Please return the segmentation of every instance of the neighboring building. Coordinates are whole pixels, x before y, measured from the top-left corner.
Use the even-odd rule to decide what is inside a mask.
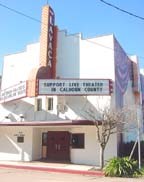
[[[140,75],[141,89],[141,98],[142,102],[141,100],[142,104],[142,119],[143,117],[142,121],[143,121],[142,127],[143,125],[142,129],[144,133],[144,69],[141,69],[140,71]],[[144,139],[144,138],[143,137],[143,139]]]
[[[54,13],[49,6],[44,6],[42,16],[42,25],[40,43],[35,43],[27,46],[26,51],[20,53],[9,55],[4,57],[3,71],[1,88],[0,123],[0,143],[2,147],[0,149],[0,160],[23,161],[29,161],[41,159],[69,160],[73,163],[99,165],[99,146],[96,140],[96,130],[92,121],[87,120],[83,117],[86,110],[94,109],[98,105],[102,107],[108,106],[114,108],[121,108],[124,106],[130,107],[134,105],[141,110],[141,91],[138,61],[137,56],[128,57],[116,39],[113,34],[86,39],[82,39],[81,34],[68,35],[65,31],[59,31],[54,24]],[[118,145],[120,141],[116,134],[111,136],[105,151],[105,160],[118,155]],[[130,133],[124,135],[123,140],[125,141],[136,140],[135,130],[132,134]],[[135,125],[135,121],[130,121]],[[114,85],[111,87],[111,82]]]
[[[0,75],[0,89],[1,87],[1,81],[2,77]]]

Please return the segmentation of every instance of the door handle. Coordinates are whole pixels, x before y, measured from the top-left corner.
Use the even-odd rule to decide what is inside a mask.
[[[61,146],[60,144],[55,144],[55,148],[58,152],[60,150]]]
[[[58,145],[56,143],[55,145],[55,149],[57,150],[58,149]]]
[[[61,146],[62,145],[58,144],[58,150],[60,150]]]

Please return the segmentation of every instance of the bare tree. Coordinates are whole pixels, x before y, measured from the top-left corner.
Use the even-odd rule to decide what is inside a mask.
[[[90,109],[85,111],[85,118],[86,118],[93,121],[96,127],[97,140],[100,146],[100,168],[102,169],[104,166],[104,152],[107,144],[112,134],[120,133],[128,131],[128,130],[130,127],[129,123],[133,120],[134,121],[136,117],[136,114],[132,108],[128,109],[129,108],[118,109],[120,110],[111,109],[108,107],[103,108],[105,109],[94,110],[96,111]]]

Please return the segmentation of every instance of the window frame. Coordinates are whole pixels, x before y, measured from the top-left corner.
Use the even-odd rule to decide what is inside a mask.
[[[35,111],[42,111],[42,98],[36,98],[35,101]]]
[[[48,111],[52,111],[53,109],[53,97],[47,97],[46,102],[46,110]]]
[[[17,143],[24,143],[24,136],[17,136]]]
[[[72,149],[84,149],[85,147],[85,134],[83,133],[72,133],[71,138],[71,143]]]

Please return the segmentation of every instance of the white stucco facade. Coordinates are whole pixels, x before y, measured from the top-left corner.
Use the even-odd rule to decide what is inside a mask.
[[[39,43],[35,43],[27,46],[26,51],[10,55],[8,55],[4,57],[4,61],[3,68],[1,89],[7,88],[14,85],[26,80],[27,80],[31,69],[34,67],[37,67],[39,62],[39,55],[40,47]],[[10,74],[7,74],[8,73]]]
[[[115,75],[114,70],[114,61],[113,50],[112,52],[101,46],[98,44],[104,44],[112,46],[114,39],[113,35],[111,35],[95,38],[90,40],[83,40],[80,35],[66,35],[65,31],[58,32],[58,38],[57,59],[56,77],[69,79],[73,78],[80,79],[82,78],[87,79],[106,79],[108,78],[114,80]],[[2,82],[2,90],[27,80],[31,69],[38,66],[39,56],[39,43],[28,45],[25,52],[6,56],[4,59],[3,75]],[[4,109],[3,113],[0,117],[1,120],[7,115],[11,113],[16,116],[16,120],[23,109],[22,115],[23,114],[28,117],[24,118],[29,121],[34,120],[46,120],[51,118],[48,113],[45,112],[45,96],[38,96],[43,99],[43,111],[40,113],[32,112],[34,109],[34,98],[26,98],[19,100],[14,101],[10,103],[5,103],[4,107],[1,107]],[[70,106],[74,109],[72,112],[71,108],[64,114],[71,119],[76,119],[79,115],[81,111],[83,106],[85,106],[87,100],[91,100],[94,106],[100,97],[94,96],[88,96],[84,98],[83,96],[77,97],[79,96],[74,97],[72,96],[64,97],[54,97],[54,110],[49,113],[54,115],[52,118],[56,119],[57,111],[56,107],[59,102],[67,103],[67,107],[70,102]],[[113,105],[115,105],[115,96],[113,93],[111,96],[101,97],[101,103],[109,104],[113,102]],[[4,108],[9,106],[10,105],[12,112]],[[79,104],[76,102],[72,102],[78,100]],[[106,50],[105,54],[101,53]],[[75,111],[79,111],[76,115]],[[14,104],[16,108],[12,107]]]
[[[103,108],[107,106],[110,108],[119,108],[125,106],[128,108],[134,106],[141,108],[141,103],[137,103],[137,97],[141,99],[141,90],[139,89],[134,92],[133,87],[133,78],[132,74],[133,70],[130,65],[132,60],[138,65],[135,57],[129,58],[128,57],[116,39],[113,34],[96,37],[87,39],[83,39],[81,34],[68,35],[65,31],[58,31],[57,39],[56,74],[56,79],[108,79],[113,81],[113,91],[108,95],[67,95],[38,95],[30,97],[27,96],[6,102],[1,102],[0,107],[0,145],[3,146],[0,150],[0,160],[21,161],[27,161],[38,160],[43,157],[43,146],[42,139],[43,133],[56,132],[68,132],[70,137],[69,152],[69,158],[72,163],[82,164],[99,165],[100,163],[100,148],[96,136],[96,127],[88,124],[79,124],[73,125],[66,121],[79,120],[84,120],[84,112],[91,110],[95,111],[98,107]],[[38,42],[27,46],[25,51],[10,55],[4,57],[3,71],[1,89],[4,90],[17,84],[28,81],[31,70],[39,66],[40,52],[40,43]],[[118,155],[118,138],[116,134],[111,136],[105,150],[105,161],[113,157]],[[71,142],[72,134],[84,134],[84,147],[80,148],[73,148]],[[125,141],[135,140],[134,134],[128,133],[123,136]],[[53,108],[49,111],[47,107],[49,97],[53,99]],[[39,98],[41,101],[41,110],[36,110],[36,103]],[[18,136],[24,136],[24,142],[17,142]],[[138,88],[140,88],[140,77],[136,77],[138,84]],[[124,71],[118,68],[128,64]],[[136,120],[134,120],[129,123],[135,126]],[[60,146],[56,142],[57,151]],[[136,135],[136,130],[132,132]],[[54,123],[61,122],[57,125]],[[47,153],[49,153],[49,149],[47,149]],[[122,90],[120,93],[120,87]]]
[[[31,161],[32,159],[32,138],[33,140],[32,134],[33,136],[32,128],[22,127],[24,128],[16,127],[1,127],[0,130],[0,142],[3,147],[1,148],[0,155],[0,160],[20,161]],[[18,135],[22,132],[25,136],[25,141],[23,144],[17,143],[17,135]]]
[[[0,130],[1,134],[0,135],[0,144],[3,145],[3,146],[0,152],[0,160],[5,161],[29,161],[41,159],[42,153],[42,132],[49,131],[53,131],[57,130],[62,131],[68,131],[72,133],[85,133],[85,148],[83,149],[72,149],[71,147],[70,154],[70,159],[72,163],[79,164],[95,165],[99,166],[100,156],[99,152],[100,150],[99,145],[96,141],[96,138],[95,127],[81,127],[77,127],[69,128],[65,127],[61,128],[62,127],[49,128],[51,127],[46,127],[42,129],[41,127],[1,127]],[[117,146],[116,148],[117,142],[116,137],[111,137],[105,151],[105,161],[106,161],[110,158],[116,156],[117,150]],[[17,136],[23,134],[24,136],[24,143],[17,144]]]

